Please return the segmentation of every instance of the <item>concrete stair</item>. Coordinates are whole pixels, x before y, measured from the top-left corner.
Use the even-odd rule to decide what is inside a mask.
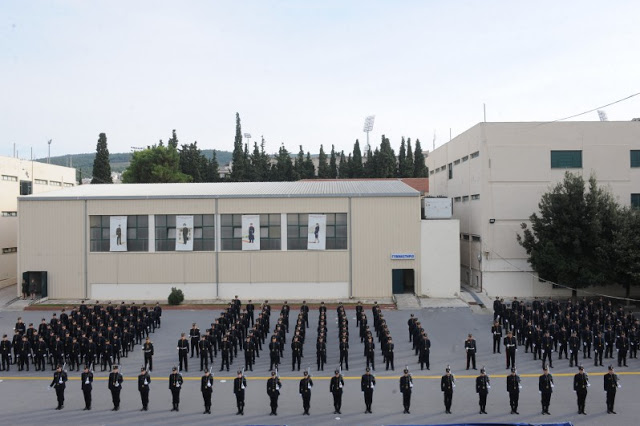
[[[393,294],[396,301],[396,306],[398,310],[417,310],[422,309],[418,298],[413,294]]]

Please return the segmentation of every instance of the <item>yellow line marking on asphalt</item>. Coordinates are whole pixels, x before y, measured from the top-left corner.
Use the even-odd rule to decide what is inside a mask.
[[[28,377],[12,376],[8,377],[0,376],[0,380],[7,381],[22,381],[51,380],[53,376],[34,376]],[[442,376],[431,375],[427,376],[423,375],[412,375],[412,379],[427,380],[439,380]],[[375,376],[376,380],[399,380],[400,375],[396,376]],[[640,375],[640,371],[630,371],[626,372],[615,372],[619,376],[623,376],[627,375],[631,376]],[[237,376],[217,376],[213,374],[214,379],[218,381],[222,380],[231,381]],[[271,376],[244,376],[248,380],[267,380]],[[575,373],[557,373],[551,375],[554,377],[573,377]],[[457,379],[474,379],[478,376],[468,375],[453,375]],[[334,376],[315,376],[311,375],[312,379],[321,380],[329,380]],[[537,378],[541,374],[518,374],[522,378]],[[163,376],[152,376],[152,379],[158,381],[167,381],[169,377]],[[362,376],[343,376],[343,380],[360,380]],[[200,381],[202,377],[183,377],[184,381]],[[280,380],[299,380],[303,377],[282,377],[281,375]],[[506,378],[508,374],[498,374],[489,376],[493,378]],[[124,380],[129,381],[133,381],[137,380],[137,376],[125,376]],[[109,377],[98,377],[94,376],[94,381],[106,381]],[[73,381],[80,380],[80,377],[72,376],[67,379]],[[600,372],[597,376],[607,374],[604,372]],[[593,373],[590,377],[594,377]]]

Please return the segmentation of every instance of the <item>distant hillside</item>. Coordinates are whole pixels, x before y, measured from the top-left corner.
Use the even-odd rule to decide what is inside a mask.
[[[78,154],[74,154],[52,157],[50,160],[51,164],[66,166],[71,166],[81,171],[83,178],[91,177],[92,173],[95,154],[95,153]],[[131,157],[131,153],[110,153],[110,163],[112,171],[117,172],[123,172],[129,165]],[[217,151],[217,157],[220,167],[230,162],[232,157],[232,153],[227,151]],[[213,154],[213,150],[207,149],[202,151],[207,158],[211,158]],[[48,162],[46,158],[35,160],[44,163]]]

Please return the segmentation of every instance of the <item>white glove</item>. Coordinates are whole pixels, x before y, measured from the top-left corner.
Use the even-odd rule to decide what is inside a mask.
[[[114,387],[118,387],[119,385],[118,381],[117,383],[116,381],[114,384]]]
[[[89,385],[88,384],[90,383],[88,379],[85,381],[85,384]]]
[[[181,384],[180,386],[180,383],[176,383],[176,387],[179,388],[180,388]]]

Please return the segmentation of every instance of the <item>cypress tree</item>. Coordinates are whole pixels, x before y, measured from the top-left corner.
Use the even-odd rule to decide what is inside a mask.
[[[220,182],[219,165],[217,158],[217,153],[214,148],[212,158],[209,160],[207,160],[207,165],[206,182]]]
[[[428,171],[425,162],[425,158],[422,151],[419,139],[417,139],[416,144],[414,156],[414,170],[413,177],[428,177]]]
[[[402,136],[398,160],[398,165],[397,176],[401,178],[404,177],[408,177],[408,171],[406,165],[406,153],[405,140]],[[411,170],[411,175],[413,172]]]
[[[403,177],[413,177],[414,169],[414,161],[410,138],[407,139],[406,158],[406,167],[407,175]]]
[[[174,128],[172,131],[172,136],[168,141],[168,147],[170,147],[177,150],[178,146],[178,140],[177,136],[176,131]]]
[[[93,165],[93,177],[91,181],[91,184],[113,183],[110,164],[108,147],[107,146],[107,138],[105,133],[100,133],[96,149],[96,154]]]
[[[236,129],[234,143],[234,147],[232,155],[232,167],[229,180],[238,182],[242,181],[246,181],[246,161],[244,147],[242,141],[242,134],[239,113],[236,113]]]
[[[364,176],[364,170],[361,151],[358,139],[356,139],[353,150],[353,154],[352,161],[350,164],[350,177],[356,178],[360,178]]]
[[[329,178],[332,179],[336,179],[338,176],[338,171],[336,155],[335,148],[333,144],[330,155],[329,172]]]
[[[315,167],[311,158],[310,152],[307,152],[306,157],[304,161],[303,167],[304,175],[303,179],[311,179],[315,178]]]
[[[380,160],[378,164],[379,170],[380,175],[376,177],[387,178],[392,178],[396,176],[397,168],[397,164],[395,154],[391,147],[389,139],[382,135],[382,141],[380,147]]]
[[[342,152],[341,150],[340,157],[338,168],[338,176],[341,180],[342,179],[347,177],[347,168],[348,170],[346,158],[343,150]]]
[[[366,154],[366,162],[364,165],[364,177],[368,178],[372,178],[375,177],[375,162],[373,156],[373,154],[370,147],[369,147]]]
[[[329,167],[327,160],[327,156],[325,152],[324,151],[322,144],[320,147],[319,156],[318,174],[318,178],[323,179],[328,179],[330,174]]]

